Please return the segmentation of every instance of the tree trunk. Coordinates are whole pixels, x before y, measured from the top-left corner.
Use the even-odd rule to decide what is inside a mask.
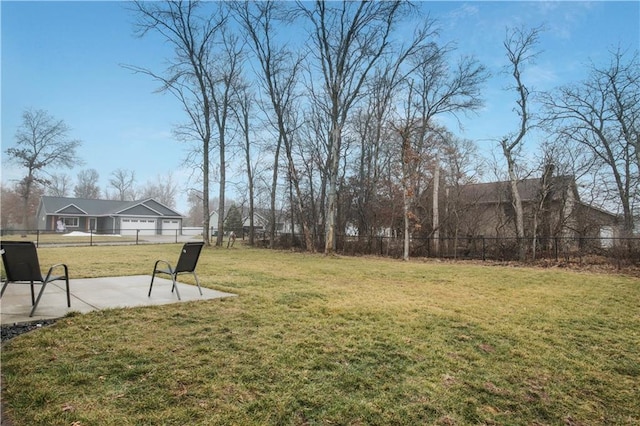
[[[209,204],[210,200],[209,193],[209,140],[205,139],[203,142],[203,193],[202,201],[203,205],[203,241],[206,246],[211,246],[210,237],[210,208]]]
[[[337,186],[339,163],[341,132],[338,126],[334,124],[333,128],[330,133],[330,146],[331,148],[330,157],[329,186],[328,191],[328,198],[326,222],[325,254],[329,255],[334,254],[336,247],[335,235],[336,233],[337,209]]]
[[[220,171],[219,194],[219,205],[218,226],[218,234],[216,240],[216,246],[222,246],[223,244],[225,212],[225,200],[226,178],[226,166],[225,153],[224,132],[221,133],[220,140],[220,145],[219,149],[220,155]]]
[[[526,253],[524,225],[524,216],[521,198],[517,187],[518,181],[515,171],[515,162],[512,157],[510,151],[504,150],[505,158],[507,159],[513,208],[515,213],[515,224],[517,241],[518,255],[520,261],[526,260]]]
[[[434,174],[433,183],[433,253],[435,257],[439,256],[440,241],[439,240],[440,235],[439,226],[439,196],[440,178],[439,153],[440,152],[436,153]]]
[[[282,135],[279,135],[274,156],[274,160],[272,180],[272,184],[270,196],[270,214],[269,233],[270,237],[269,246],[272,250],[274,247],[274,242],[276,235],[276,204],[277,186],[279,167],[279,159],[280,151],[282,143]]]

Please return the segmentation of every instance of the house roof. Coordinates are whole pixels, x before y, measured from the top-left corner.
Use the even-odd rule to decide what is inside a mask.
[[[457,198],[469,203],[488,204],[502,203],[511,200],[511,190],[509,181],[499,181],[497,182],[481,183],[464,185],[452,190],[450,187],[450,195],[455,196],[458,194]],[[571,176],[556,176],[551,178],[549,185],[549,191],[548,195],[553,200],[560,200],[566,196],[567,191],[575,191],[575,179]],[[539,198],[542,186],[542,178],[532,178],[518,181],[517,186],[522,202],[530,202]]]
[[[71,215],[102,216],[143,216],[182,217],[181,214],[151,198],[143,200],[129,201],[89,199],[61,197],[42,196],[40,203],[40,209],[46,215]]]

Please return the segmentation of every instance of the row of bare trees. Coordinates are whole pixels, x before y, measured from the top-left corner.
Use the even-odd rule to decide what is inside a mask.
[[[315,250],[317,238],[324,240],[325,254],[335,251],[335,234],[345,223],[339,223],[340,197],[345,184],[346,158],[352,148],[358,116],[371,121],[379,146],[386,150],[393,125],[387,120],[401,117],[398,93],[414,83],[422,92],[422,116],[406,117],[405,128],[420,122],[424,134],[437,114],[461,111],[479,106],[479,87],[487,73],[471,57],[461,61],[457,69],[449,69],[446,63],[451,46],[437,46],[433,19],[427,19],[404,45],[396,39],[398,27],[418,10],[406,2],[327,3],[323,2],[287,4],[276,2],[208,4],[193,2],[135,3],[138,16],[137,27],[141,35],[155,30],[176,47],[171,64],[163,73],[137,66],[128,67],[161,81],[163,89],[177,96],[189,117],[189,122],[178,130],[179,136],[199,142],[188,159],[201,173],[203,206],[209,206],[209,166],[217,163],[219,211],[225,212],[226,157],[233,148],[227,143],[232,139],[243,151],[250,204],[254,199],[255,167],[253,151],[261,138],[264,150],[272,156],[270,194],[271,234],[275,234],[275,213],[282,180],[289,186],[291,213],[304,236],[306,249]],[[306,29],[307,47],[286,42],[279,29],[293,30],[287,23]],[[367,117],[362,105],[371,104],[377,116]],[[208,210],[204,208],[205,239],[208,243]],[[218,148],[215,161],[211,161],[212,145]],[[223,215],[219,215],[218,230],[223,228]],[[378,99],[370,98],[369,93],[377,93]],[[372,181],[371,194],[378,189]]]
[[[140,37],[153,32],[174,48],[163,71],[139,65],[123,65],[130,70],[151,77],[160,84],[159,90],[173,94],[185,112],[186,122],[174,128],[175,139],[191,145],[185,162],[193,171],[189,200],[199,202],[206,244],[210,243],[212,199],[218,201],[217,245],[222,244],[228,184],[240,185],[241,201],[252,213],[257,203],[270,211],[268,235],[272,245],[279,225],[276,211],[288,210],[289,229],[303,235],[303,246],[312,252],[321,246],[328,255],[336,250],[336,234],[348,231],[364,237],[387,232],[404,238],[406,259],[411,236],[419,232],[437,241],[443,226],[438,202],[441,188],[458,187],[478,180],[486,169],[473,142],[458,137],[442,124],[446,116],[461,124],[464,116],[483,106],[483,85],[490,72],[473,57],[458,55],[454,45],[439,42],[437,23],[410,2],[254,2],[142,1],[129,4],[136,17],[135,29]],[[637,52],[612,49],[609,64],[591,64],[588,78],[545,94],[537,92],[528,84],[527,68],[541,53],[537,42],[544,28],[507,28],[503,44],[509,89],[514,93],[515,131],[497,139],[495,145],[503,158],[494,165],[495,176],[510,182],[515,232],[524,245],[525,225],[517,182],[550,169],[577,177],[588,202],[619,211],[623,218],[625,235],[632,235],[638,213],[640,168],[639,135],[640,66]],[[545,136],[534,159],[523,146],[533,131]],[[131,171],[112,176],[115,193],[125,197]],[[25,158],[28,173],[23,185],[36,180]],[[67,141],[67,153],[75,154],[75,141]],[[17,151],[6,152],[20,160],[26,156]],[[212,183],[218,183],[217,195],[212,198]],[[432,199],[430,209],[419,204]],[[519,246],[521,259],[526,246]]]
[[[416,204],[428,187],[437,192],[442,186],[463,184],[477,179],[480,169],[472,142],[459,139],[438,120],[446,116],[458,118],[483,106],[482,86],[489,74],[473,57],[457,57],[454,45],[439,43],[436,23],[429,16],[413,20],[422,10],[407,2],[236,2],[212,3],[171,1],[133,3],[140,36],[154,31],[175,47],[166,70],[159,71],[128,64],[129,69],[151,76],[180,101],[189,120],[175,130],[177,138],[194,144],[187,159],[202,186],[195,191],[203,206],[204,239],[209,244],[210,180],[218,181],[218,210],[223,213],[228,168],[242,169],[247,205],[252,212],[258,191],[267,190],[271,215],[269,234],[275,236],[277,203],[285,203],[290,214],[291,227],[303,235],[305,249],[314,251],[321,242],[327,255],[335,251],[335,235],[351,228],[359,235],[371,235],[395,226],[397,218],[403,219],[402,233],[406,242],[425,219],[416,217]],[[552,163],[563,172],[612,186],[593,199],[621,208],[626,234],[632,234],[638,199],[638,52],[612,51],[610,68],[594,64],[588,79],[549,93],[537,93],[527,84],[526,67],[538,57],[538,40],[543,28],[508,28],[504,41],[505,68],[513,80],[514,106],[519,122],[514,122],[515,132],[504,135],[496,144],[501,150],[507,167],[503,174],[511,183],[516,235],[525,237],[524,223],[517,182]],[[523,144],[533,128],[547,130],[547,142],[540,145],[539,164],[524,156]],[[440,231],[438,205],[433,201],[430,234],[437,239]],[[219,214],[218,230],[224,228],[224,214]],[[408,21],[421,23],[409,32]],[[532,102],[539,114],[531,114]],[[221,245],[222,231],[215,242]],[[588,149],[574,150],[576,144]]]

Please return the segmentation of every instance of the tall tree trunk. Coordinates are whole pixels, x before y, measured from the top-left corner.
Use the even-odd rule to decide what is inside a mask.
[[[21,196],[22,200],[22,211],[23,215],[22,222],[22,226],[23,236],[26,236],[29,229],[29,203],[31,191],[33,180],[31,173],[24,179],[24,183]]]
[[[203,172],[203,195],[202,199],[203,207],[203,241],[207,247],[211,245],[210,237],[210,219],[211,211],[210,213],[209,178],[209,138],[203,138],[203,164],[202,168]]]
[[[326,218],[325,254],[329,255],[334,253],[336,249],[336,243],[335,239],[336,233],[337,211],[337,195],[338,187],[337,183],[338,177],[341,134],[341,131],[337,125],[333,125],[330,135],[330,145],[331,149],[330,156],[330,166],[328,186],[328,198]]]
[[[272,250],[274,247],[274,242],[276,235],[276,203],[277,189],[279,166],[279,161],[280,151],[282,143],[282,135],[279,135],[274,156],[273,172],[272,177],[272,182],[270,196],[270,208],[269,233],[270,237],[269,246]]]
[[[436,152],[435,165],[433,183],[433,253],[435,257],[439,256],[440,243],[439,204],[440,171],[440,161],[439,152]]]
[[[303,202],[303,195],[300,186],[298,174],[294,164],[292,156],[290,151],[290,147],[287,147],[287,154],[290,167],[290,181],[296,195],[295,208],[298,212],[307,251],[315,252],[315,246],[311,234]],[[294,204],[293,195],[292,196],[291,210],[292,222],[294,217]],[[292,225],[292,236],[294,228]]]
[[[515,211],[515,222],[519,260],[524,261],[526,257],[526,246],[524,226],[524,217],[521,197],[518,190],[518,179],[516,168],[515,152],[520,147],[529,128],[529,118],[528,103],[529,91],[522,81],[522,69],[525,63],[532,61],[537,53],[531,51],[538,42],[540,28],[525,30],[521,28],[509,30],[504,44],[510,64],[515,83],[513,87],[518,97],[516,110],[520,119],[520,127],[518,133],[512,137],[505,137],[500,141],[507,164],[513,206]]]
[[[414,194],[414,190],[412,184],[411,184],[413,172],[413,164],[415,161],[411,146],[409,132],[408,128],[401,132],[402,144],[402,171],[403,201],[404,233],[403,256],[403,260],[408,261],[410,256],[410,230],[411,208],[413,204]]]
[[[524,216],[521,197],[517,186],[518,180],[515,170],[515,162],[510,153],[505,152],[505,156],[507,160],[513,209],[514,207],[515,219],[516,235],[517,239],[518,255],[520,261],[524,261],[526,258],[526,251],[524,225]]]
[[[216,240],[216,246],[223,246],[224,227],[225,213],[226,215],[225,206],[226,178],[226,165],[225,152],[224,131],[221,133],[219,145],[220,165],[219,200],[219,210],[220,214],[218,216],[218,234]]]

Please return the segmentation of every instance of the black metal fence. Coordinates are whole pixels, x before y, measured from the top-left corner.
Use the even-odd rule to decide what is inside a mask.
[[[524,243],[526,257],[528,261],[547,259],[557,261],[567,261],[571,259],[577,259],[588,262],[590,257],[604,258],[614,263],[624,262],[629,264],[640,265],[640,238],[596,238],[552,237],[538,240],[527,239]],[[519,239],[511,237],[485,237],[479,236],[460,238],[412,238],[409,243],[409,256],[414,257],[471,260],[519,261]],[[380,236],[361,237],[342,235],[337,235],[336,240],[336,252],[345,255],[372,255],[396,258],[402,258],[404,253],[404,239]],[[279,234],[274,241],[274,247],[285,249],[304,249],[304,240],[303,235]],[[322,238],[316,238],[316,250],[324,251],[324,242]],[[270,246],[268,236],[261,236],[260,242],[264,246]]]
[[[549,259],[557,262],[577,259],[581,262],[587,263],[604,260],[613,264],[640,265],[640,238],[587,238],[551,237],[534,242],[529,238],[525,243],[527,261]],[[519,261],[519,242],[517,238],[507,237],[485,237],[479,236],[460,238],[412,238],[409,243],[409,256],[413,258],[430,258],[495,261]],[[59,246],[70,245],[81,246],[179,243],[200,238],[200,235],[189,234],[185,235],[179,230],[164,231],[161,235],[149,230],[132,229],[118,235],[99,233],[94,231],[61,233],[55,231],[2,229],[0,235],[5,240],[17,240],[34,241],[37,246]],[[358,236],[336,235],[336,253],[355,256],[370,255],[397,258],[402,258],[404,253],[404,238],[378,236]],[[268,234],[261,233],[254,239],[257,246],[283,249],[304,250],[304,237],[298,234],[284,233],[276,235],[272,246]],[[315,236],[314,241],[318,252],[324,251],[324,236]],[[238,236],[246,241],[247,234]]]
[[[110,234],[93,231],[81,232],[67,232],[63,233],[54,231],[36,230],[2,229],[0,235],[3,240],[18,240],[31,241],[35,242],[38,247],[42,246],[53,245],[59,246],[70,245],[80,246],[85,245],[91,246],[100,245],[114,245],[123,244],[127,245],[136,244],[151,244],[176,243],[193,239],[194,235],[184,235],[178,230],[166,230],[159,234],[151,230],[139,229],[129,229],[125,230],[120,234]]]

